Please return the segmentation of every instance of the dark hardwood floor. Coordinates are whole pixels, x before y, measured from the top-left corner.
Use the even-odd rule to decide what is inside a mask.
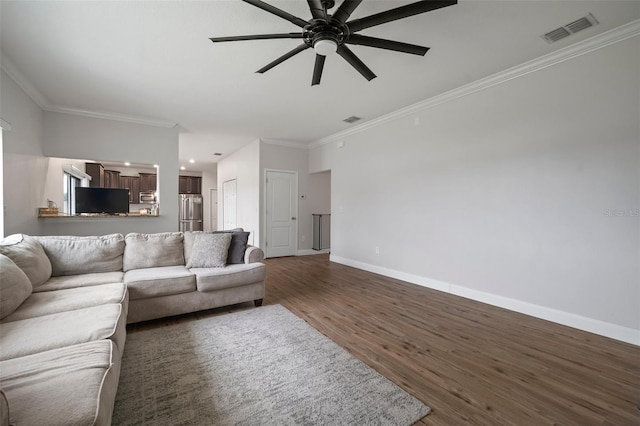
[[[383,375],[432,408],[433,412],[418,425],[454,425],[467,424],[492,425],[640,425],[640,347],[620,342],[506,310],[330,262],[327,255],[267,259],[267,293],[264,304],[281,304]],[[160,321],[129,326],[130,332],[178,321],[185,321],[251,307],[246,304]]]

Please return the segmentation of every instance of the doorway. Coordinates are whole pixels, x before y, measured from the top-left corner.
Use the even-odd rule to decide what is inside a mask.
[[[265,194],[265,218],[266,226],[265,257],[273,257],[292,256],[297,254],[297,220],[298,176],[297,172],[286,171],[266,170],[265,185],[266,189]]]

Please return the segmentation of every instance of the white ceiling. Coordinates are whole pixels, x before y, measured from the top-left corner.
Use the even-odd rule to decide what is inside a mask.
[[[2,67],[19,75],[34,97],[49,108],[70,108],[180,124],[180,160],[189,170],[218,160],[214,152],[230,153],[259,138],[305,145],[350,127],[341,120],[353,115],[369,120],[522,63],[640,18],[640,1],[462,1],[452,6],[364,30],[362,34],[432,47],[424,57],[354,45],[352,49],[379,77],[368,82],[339,56],[328,57],[320,86],[310,86],[315,54],[310,48],[262,75],[254,72],[302,42],[290,39],[211,43],[208,37],[300,31],[294,24],[238,0],[192,1],[0,1]],[[592,12],[600,24],[551,45],[539,36]],[[352,15],[352,20],[406,4],[413,1],[365,0]],[[266,0],[272,4],[306,20],[311,17],[306,1]],[[190,158],[197,160],[195,166],[187,163]]]

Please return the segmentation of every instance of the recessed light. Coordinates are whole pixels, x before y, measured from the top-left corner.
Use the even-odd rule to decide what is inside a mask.
[[[189,162],[189,163],[193,163],[191,164],[195,163],[195,160],[194,159],[190,159]]]
[[[129,166],[132,164],[129,162],[125,162],[124,164],[125,166]]]
[[[180,169],[181,170],[186,170],[186,167],[185,166],[181,166]]]

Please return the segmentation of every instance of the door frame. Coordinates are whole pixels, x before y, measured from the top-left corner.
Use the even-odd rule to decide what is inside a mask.
[[[219,212],[218,211],[218,188],[210,188],[209,191],[209,227],[211,231],[218,231],[218,224],[219,220],[218,219]],[[216,222],[214,227],[213,220],[214,215],[215,213]],[[215,191],[215,197],[213,196]]]
[[[293,201],[293,209],[296,215],[296,224],[294,228],[294,256],[297,256],[298,250],[298,229],[300,221],[298,204],[299,184],[298,171],[275,169],[271,169],[265,168],[263,178],[264,192],[262,213],[263,215],[263,238],[260,240],[264,242],[263,248],[266,259],[268,255],[268,248],[267,246],[268,242],[267,237],[269,232],[268,227],[267,213],[268,199],[268,187],[267,180],[270,172],[287,173],[294,175],[296,186],[296,193],[292,195]]]
[[[234,228],[237,227],[237,178],[233,178],[227,180],[223,182],[222,187],[222,203],[223,201],[222,210],[222,225],[223,225],[222,229],[225,229],[226,225],[226,203],[225,201],[226,185],[234,181],[235,189],[235,204],[234,208],[235,212],[234,224]]]

